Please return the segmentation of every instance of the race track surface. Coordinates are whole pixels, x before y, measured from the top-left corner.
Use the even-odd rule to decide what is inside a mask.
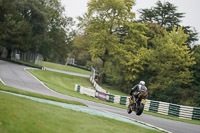
[[[200,126],[198,125],[190,124],[171,120],[143,114],[141,116],[137,116],[133,113],[131,114],[127,114],[127,112],[125,109],[121,109],[114,107],[102,104],[89,101],[69,96],[58,93],[51,90],[46,87],[30,74],[25,70],[26,66],[20,65],[15,64],[0,60],[0,78],[6,85],[23,90],[42,94],[70,100],[81,102],[85,104],[90,108],[99,109],[99,110],[108,111],[114,113],[141,121],[158,127],[171,132],[176,133],[200,133]]]

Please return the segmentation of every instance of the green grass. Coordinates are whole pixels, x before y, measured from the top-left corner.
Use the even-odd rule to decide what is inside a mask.
[[[55,69],[65,71],[78,73],[82,74],[91,75],[91,73],[92,72],[88,71],[74,67],[70,66],[63,65],[54,63],[47,62],[43,61],[43,63],[42,63],[44,67]]]
[[[102,88],[106,90],[112,94],[116,95],[125,96],[129,96],[129,94],[124,93],[114,88],[116,88],[116,87],[105,84],[99,84]]]
[[[55,91],[72,96],[87,100],[113,106],[116,107],[124,109],[127,109],[127,107],[123,105],[102,101],[98,99],[87,96],[74,91],[75,84],[78,84],[87,87],[92,87],[91,83],[90,83],[88,78],[79,77],[65,74],[48,71],[36,70],[27,70],[30,72],[38,78],[43,82],[50,88]],[[180,121],[193,124],[200,125],[200,121],[192,120],[188,120],[182,119],[175,117],[168,116],[151,112],[144,111],[145,114],[147,114],[155,116],[173,120]],[[119,92],[115,91],[112,92],[116,92],[112,94],[120,94]],[[108,91],[111,90],[108,86]],[[121,94],[125,95],[124,93]]]
[[[87,114],[82,112],[73,111],[69,109],[65,109],[60,107],[43,103],[36,102],[28,99],[2,93],[0,93],[0,132],[3,133],[61,133],[111,133],[115,132],[116,133],[129,132],[152,133],[157,131],[152,130],[143,128],[132,124],[122,122],[111,119],[106,118]]]
[[[60,102],[70,104],[78,105],[87,106],[84,104],[79,102],[73,101],[62,99],[60,99],[55,97],[43,95],[36,93],[25,91],[17,89],[12,87],[7,86],[3,85],[0,81],[0,90],[11,92],[24,95],[35,97],[49,100]]]

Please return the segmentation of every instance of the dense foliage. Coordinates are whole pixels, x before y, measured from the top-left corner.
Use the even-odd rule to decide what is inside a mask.
[[[165,27],[167,31],[169,31],[173,30],[173,27],[176,26],[181,26],[181,18],[185,17],[184,16],[184,13],[181,13],[177,11],[177,6],[174,5],[168,2],[161,3],[163,2],[159,1],[156,4],[156,6],[149,9],[142,9],[139,11],[141,15],[139,21],[145,23],[149,22],[158,24],[162,27]],[[198,41],[198,34],[194,27],[188,26],[182,26],[183,29],[185,33],[189,35],[189,36],[186,41],[188,46],[190,47],[194,41]]]
[[[11,52],[16,49],[22,51],[22,52],[31,51],[35,53],[39,53],[42,54],[45,60],[53,61],[57,62],[60,61],[64,62],[71,46],[71,42],[73,37],[73,31],[71,30],[71,26],[73,23],[72,18],[66,17],[63,13],[64,9],[58,0],[23,0],[17,1],[19,0],[2,0],[0,3],[0,45],[1,47],[5,47],[8,51],[7,58],[11,58]]]

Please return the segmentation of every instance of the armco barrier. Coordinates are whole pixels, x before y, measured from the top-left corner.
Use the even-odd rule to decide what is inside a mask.
[[[120,97],[122,96],[116,95],[114,97],[114,103],[120,104]]]
[[[200,108],[194,108],[192,118],[194,120],[200,120]]]
[[[158,111],[159,103],[160,102],[151,100],[150,104],[149,111],[157,113]]]
[[[107,91],[105,90],[97,84],[96,85],[95,89],[99,92],[107,93]]]
[[[123,105],[127,105],[127,101],[129,101],[129,98],[128,100],[126,96],[121,96],[120,99],[120,104]]]
[[[161,114],[166,115],[177,117],[184,119],[189,119],[200,120],[200,108],[195,107],[185,106],[174,104],[163,102],[155,101],[151,100],[147,100],[147,104],[145,105],[144,110],[154,112]]]
[[[166,115],[168,115],[169,107],[169,103],[163,102],[159,102],[158,113]]]
[[[180,106],[175,104],[170,104],[169,107],[168,115],[173,116],[179,117],[179,114]]]
[[[187,119],[200,120],[200,108],[195,107],[185,106],[169,103],[158,101],[151,100],[147,100],[147,104],[145,105],[144,110],[153,112],[165,115],[173,116],[178,117],[183,119]],[[113,103],[117,103],[123,105],[128,105],[129,103],[129,96],[125,96],[113,95],[108,92],[98,85],[95,80],[91,77],[90,76],[90,81],[93,85],[96,91],[95,96],[96,94],[96,97],[102,100],[107,101]],[[76,85],[75,90],[81,92],[83,87]]]
[[[144,109],[144,110],[149,111],[150,104],[151,100],[147,100],[147,104],[145,104]]]
[[[75,87],[75,91],[82,93],[80,94],[85,94],[89,96],[96,97],[96,90],[84,87],[76,84]]]
[[[108,97],[108,102],[114,103],[114,99],[115,95],[109,94],[108,95],[109,99]]]
[[[103,92],[98,92],[98,94],[97,98],[101,100],[106,101],[107,99],[106,100],[107,94]]]
[[[193,109],[193,107],[186,106],[182,106],[181,104],[179,112],[179,118],[188,119],[192,119]]]
[[[90,81],[91,83],[93,79],[91,75],[90,77]]]
[[[80,92],[80,85],[76,84],[75,85],[75,91]]]
[[[95,88],[97,84],[95,80],[93,84],[94,88]]]

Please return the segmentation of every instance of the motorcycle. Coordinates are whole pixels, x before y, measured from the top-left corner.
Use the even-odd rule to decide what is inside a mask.
[[[129,99],[129,103],[128,108],[127,110],[128,114],[132,113],[133,110],[136,114],[137,115],[141,115],[144,109],[144,107],[147,102],[148,93],[146,92],[137,92],[137,94],[135,96],[135,102],[134,102],[132,97],[133,97],[132,95]]]

